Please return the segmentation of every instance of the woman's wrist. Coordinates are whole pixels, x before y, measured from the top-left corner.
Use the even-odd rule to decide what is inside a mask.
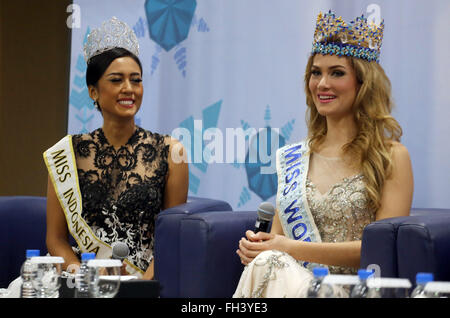
[[[303,242],[292,239],[287,238],[285,241],[285,252],[291,256],[295,259],[302,259],[301,250]]]

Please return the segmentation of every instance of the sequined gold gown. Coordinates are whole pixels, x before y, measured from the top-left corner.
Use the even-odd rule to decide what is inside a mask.
[[[330,158],[314,153],[310,156],[310,163],[306,185],[306,197],[316,225],[320,233],[322,242],[340,242],[361,240],[364,227],[375,220],[375,213],[367,208],[367,194],[362,174],[351,168],[340,158]],[[272,250],[261,253],[245,268],[233,297],[277,297],[305,297],[308,285],[313,277],[311,271],[299,265],[295,259],[286,253]],[[328,266],[331,274],[355,274],[358,269],[334,266]],[[335,294],[339,297],[349,296],[344,288],[335,287]]]

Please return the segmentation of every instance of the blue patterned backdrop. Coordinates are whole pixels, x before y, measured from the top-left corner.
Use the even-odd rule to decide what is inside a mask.
[[[384,17],[386,26],[380,62],[391,79],[396,107],[393,113],[404,129],[403,142],[410,150],[415,178],[414,207],[450,208],[450,150],[449,135],[450,101],[447,97],[450,44],[448,40],[450,33],[450,2],[446,0],[313,1],[299,0],[121,0],[74,0],[75,10],[80,14],[78,23],[72,28],[72,44],[68,133],[88,132],[101,126],[101,116],[94,108],[85,84],[86,65],[82,53],[82,46],[90,30],[99,26],[101,22],[115,16],[133,28],[140,42],[140,56],[144,70],[144,100],[137,117],[137,124],[149,130],[173,135],[182,140],[191,157],[189,195],[225,199],[237,210],[255,209],[263,200],[275,202],[276,178],[271,161],[257,157],[258,161],[247,163],[252,149],[262,149],[271,158],[277,145],[270,142],[278,141],[278,146],[298,141],[305,136],[305,101],[302,78],[310,48],[317,12],[331,9],[348,21],[363,13],[375,22]],[[225,146],[233,139],[226,134],[227,130],[254,131],[256,135],[245,137],[244,159],[237,155],[226,158],[232,152]]]

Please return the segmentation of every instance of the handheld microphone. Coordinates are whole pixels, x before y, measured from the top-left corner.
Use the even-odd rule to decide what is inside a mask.
[[[259,205],[257,212],[257,219],[255,225],[255,229],[254,233],[263,232],[267,232],[269,224],[270,224],[275,213],[275,209],[273,205],[269,202],[264,202]]]
[[[112,259],[117,259],[123,261],[129,254],[129,250],[128,245],[122,242],[115,242],[111,245],[112,249]]]

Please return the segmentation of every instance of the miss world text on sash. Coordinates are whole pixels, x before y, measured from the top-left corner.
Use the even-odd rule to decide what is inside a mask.
[[[309,163],[309,155],[306,141],[303,142],[285,146],[277,150],[277,158],[278,188],[277,201],[278,213],[285,235],[293,239],[308,242],[321,242],[320,234],[316,226],[312,215],[310,211],[306,197],[306,181]],[[308,266],[307,261],[302,266]]]

